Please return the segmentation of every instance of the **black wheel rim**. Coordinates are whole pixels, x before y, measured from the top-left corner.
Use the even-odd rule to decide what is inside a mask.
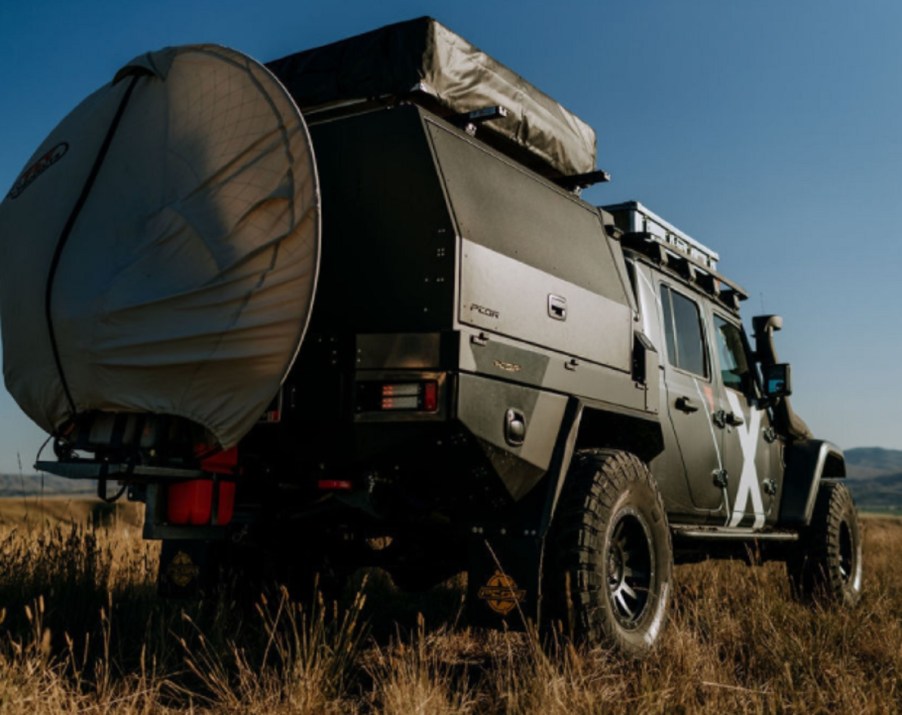
[[[851,531],[847,523],[844,521],[840,524],[839,535],[839,570],[843,582],[847,582],[853,577],[854,567],[855,552],[852,539]]]
[[[612,530],[607,556],[607,580],[610,600],[616,620],[626,628],[634,627],[641,619],[648,603],[652,585],[653,569],[652,540],[645,524],[636,513],[624,513],[619,517]]]

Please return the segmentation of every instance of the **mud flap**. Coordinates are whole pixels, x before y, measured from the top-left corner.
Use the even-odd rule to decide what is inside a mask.
[[[163,598],[181,598],[185,599],[198,598],[211,592],[217,585],[221,569],[220,544],[216,542],[197,540],[165,539],[162,543],[158,580],[158,593]]]
[[[471,534],[468,546],[468,585],[467,602],[469,621],[472,625],[523,631],[527,623],[536,623],[539,617],[542,539],[533,533],[513,535],[501,529]]]

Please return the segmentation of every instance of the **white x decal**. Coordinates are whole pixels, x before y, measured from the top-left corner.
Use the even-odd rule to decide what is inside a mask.
[[[737,527],[744,517],[748,500],[751,496],[752,510],[755,516],[753,527],[760,528],[764,522],[764,507],[755,465],[759,433],[761,421],[761,411],[753,407],[750,412],[750,417],[745,428],[741,425],[735,428],[739,438],[743,459],[742,469],[729,527]],[[743,415],[739,398],[733,391],[726,389],[726,394],[732,413],[739,415]]]

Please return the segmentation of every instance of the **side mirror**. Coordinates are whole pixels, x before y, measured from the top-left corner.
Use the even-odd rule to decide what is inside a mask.
[[[783,326],[783,320],[781,316],[777,315],[762,315],[753,317],[753,328],[756,334],[760,334],[771,331],[780,331]]]
[[[786,363],[780,363],[778,364],[768,365],[762,366],[762,371],[765,395],[771,399],[785,397],[792,395],[791,382],[791,374],[790,365]]]
[[[781,331],[783,324],[782,317],[777,315],[762,315],[753,317],[752,321],[755,340],[756,359],[763,365],[772,365],[778,362],[773,336],[774,332]]]

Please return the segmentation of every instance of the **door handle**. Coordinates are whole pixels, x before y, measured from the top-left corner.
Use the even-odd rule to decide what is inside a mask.
[[[744,418],[740,415],[720,409],[716,411],[712,414],[712,419],[715,425],[720,428],[723,428],[727,426],[738,426],[744,424]]]
[[[687,413],[697,412],[700,406],[688,397],[678,397],[675,403],[676,408]]]

